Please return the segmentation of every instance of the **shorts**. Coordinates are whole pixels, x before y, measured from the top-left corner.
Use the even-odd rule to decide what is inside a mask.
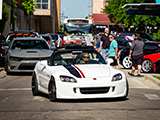
[[[138,55],[140,56],[132,56],[132,66],[137,67],[137,65],[141,65],[143,60],[143,55]]]
[[[100,43],[96,43],[96,48],[99,48],[100,47]]]
[[[117,66],[118,65],[117,60],[116,61],[114,56],[110,56],[112,57],[108,57],[113,59],[113,63],[109,64],[112,66]]]

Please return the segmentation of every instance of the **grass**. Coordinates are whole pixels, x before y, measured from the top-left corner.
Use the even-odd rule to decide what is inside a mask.
[[[154,75],[152,76],[160,80],[160,76],[156,76]]]

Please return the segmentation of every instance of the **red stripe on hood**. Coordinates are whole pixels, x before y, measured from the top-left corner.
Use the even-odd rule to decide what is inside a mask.
[[[77,66],[73,65],[80,73],[83,78],[85,78],[85,75],[83,73]]]

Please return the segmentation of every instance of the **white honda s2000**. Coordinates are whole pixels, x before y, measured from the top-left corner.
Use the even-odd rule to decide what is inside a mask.
[[[52,55],[49,61],[45,60],[37,62],[36,66],[35,67],[32,79],[32,91],[33,95],[39,95],[40,92],[48,94],[51,101],[55,101],[58,99],[74,99],[97,98],[121,98],[125,99],[127,97],[128,93],[128,83],[124,73],[111,67],[110,65],[106,63],[102,57],[96,50],[92,49],[66,49],[68,50],[63,50],[55,51]]]

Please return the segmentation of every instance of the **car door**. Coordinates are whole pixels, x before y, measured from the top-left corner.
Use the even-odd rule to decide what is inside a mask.
[[[50,72],[50,67],[47,62],[46,60],[42,61],[41,62],[39,68],[39,74],[38,78],[39,76],[39,81],[41,86],[46,89],[48,88],[48,83],[50,79],[50,74],[49,70]]]

